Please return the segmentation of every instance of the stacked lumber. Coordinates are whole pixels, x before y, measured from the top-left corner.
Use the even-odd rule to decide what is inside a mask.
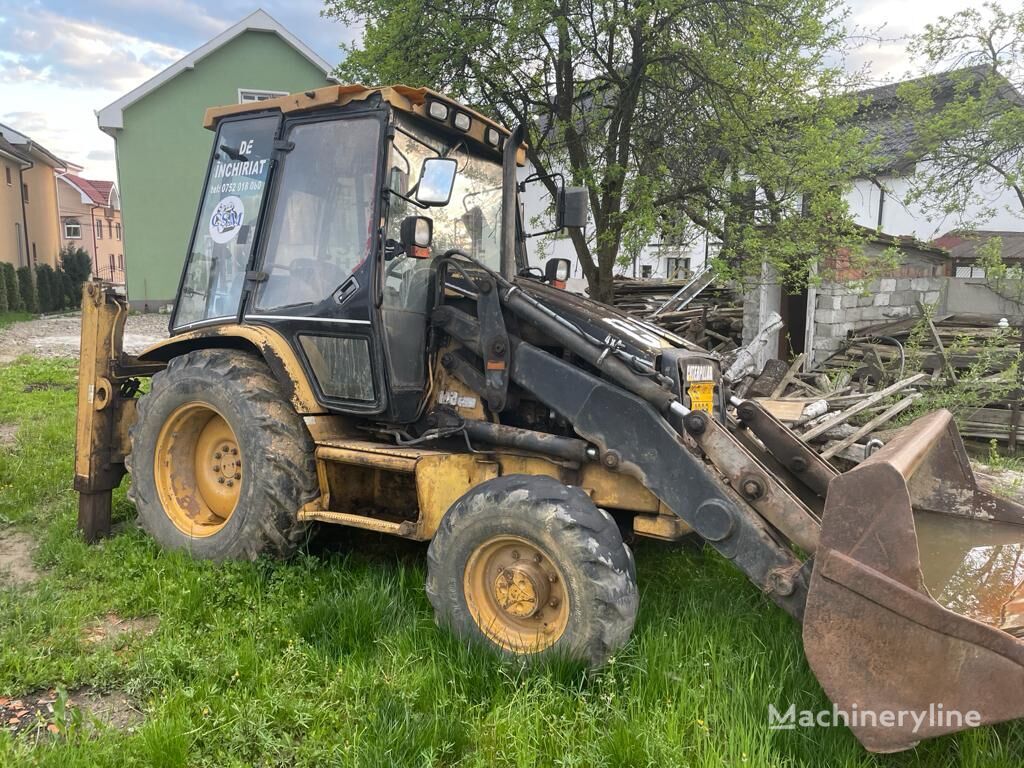
[[[1022,419],[1020,412],[1021,388],[1010,378],[1011,366],[1024,354],[1024,335],[1019,328],[998,328],[994,318],[971,315],[947,315],[931,318],[923,315],[863,329],[838,352],[814,370],[805,371],[803,354],[788,363],[770,360],[760,375],[740,384],[740,395],[758,399],[766,409],[788,424],[808,443],[815,446],[824,458],[839,457],[862,461],[874,440],[890,432],[923,396],[975,389],[970,400],[986,402],[983,408],[962,408],[956,415],[964,438],[1001,441],[1016,449]]]
[[[682,310],[666,312],[659,315],[654,314],[665,302],[686,285],[688,281],[670,280],[640,280],[616,279],[613,306],[636,317],[655,324],[709,350],[721,353],[732,351],[742,343],[743,321],[742,304],[730,290],[712,286],[706,288]]]

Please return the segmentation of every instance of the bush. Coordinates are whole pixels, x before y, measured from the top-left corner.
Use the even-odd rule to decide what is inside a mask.
[[[69,245],[60,251],[60,271],[67,279],[61,278],[66,299],[66,306],[75,308],[80,307],[82,287],[83,283],[89,280],[92,269],[91,259],[87,251],[80,247]]]
[[[6,295],[7,311],[18,311],[22,309],[22,302],[18,282],[17,274],[13,264],[3,263],[0,267],[3,272]]]
[[[38,300],[35,281],[33,278],[31,267],[27,266],[17,268],[17,273],[23,309],[28,312],[34,314],[39,312]]]
[[[36,267],[37,289],[39,308],[40,312],[53,312],[58,308],[55,303],[54,288],[55,290],[56,276],[54,270],[48,265],[44,264]]]
[[[0,268],[0,314],[9,311],[4,271]]]

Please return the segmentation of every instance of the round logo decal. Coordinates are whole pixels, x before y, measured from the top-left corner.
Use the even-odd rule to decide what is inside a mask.
[[[223,244],[228,242],[236,236],[244,219],[244,204],[238,196],[231,195],[219,201],[209,221],[209,232],[211,237],[216,243]]]

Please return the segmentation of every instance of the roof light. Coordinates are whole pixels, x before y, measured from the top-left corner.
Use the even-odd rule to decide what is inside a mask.
[[[444,104],[438,101],[430,101],[428,108],[428,114],[433,118],[440,121],[444,121],[447,120],[449,111],[448,107]]]
[[[468,114],[460,112],[455,112],[453,120],[454,127],[462,131],[470,131],[471,119]]]
[[[486,142],[490,145],[495,147],[499,146],[500,139],[500,135],[498,131],[494,128],[488,128],[486,132]]]

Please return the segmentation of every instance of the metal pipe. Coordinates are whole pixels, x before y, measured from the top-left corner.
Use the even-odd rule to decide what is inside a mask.
[[[518,205],[517,200],[517,181],[516,174],[518,150],[525,133],[524,125],[520,124],[506,140],[503,152],[502,173],[502,208],[501,219],[502,225],[500,255],[500,273],[506,280],[512,280],[516,274],[516,245]]]
[[[477,420],[466,419],[464,423],[466,433],[470,438],[494,445],[520,449],[544,454],[580,463],[588,458],[588,445],[584,440],[548,434],[543,432]]]

